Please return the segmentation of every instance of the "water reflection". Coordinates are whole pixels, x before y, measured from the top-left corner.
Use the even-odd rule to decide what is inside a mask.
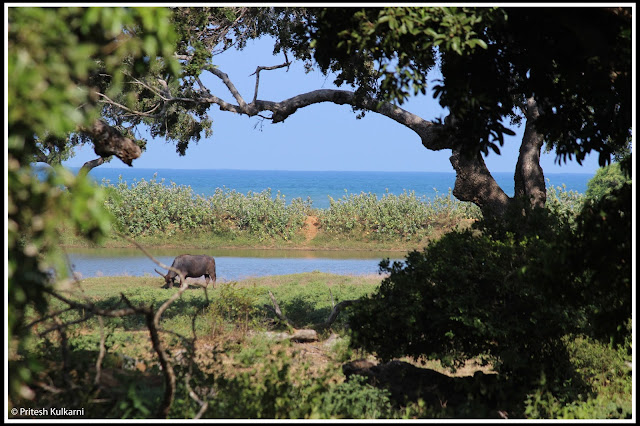
[[[393,260],[403,259],[403,252],[378,252],[286,250],[257,250],[253,249],[231,250],[218,249],[214,250],[154,249],[152,253],[156,259],[165,264],[170,265],[175,257],[186,252],[193,254],[209,254],[216,258],[218,280],[222,282],[240,280],[244,278],[318,271],[346,275],[362,275],[377,274],[380,260],[387,257]],[[69,250],[68,252],[73,271],[83,278],[102,276],[158,276],[154,270],[158,266],[136,249],[85,249],[83,250]]]

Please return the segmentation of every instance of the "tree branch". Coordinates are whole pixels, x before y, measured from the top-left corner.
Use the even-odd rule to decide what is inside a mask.
[[[116,129],[112,127],[102,120],[95,120],[91,127],[86,127],[79,129],[84,133],[91,138],[94,144],[94,152],[101,157],[107,157],[111,155],[115,155],[126,164],[132,166],[132,161],[141,155],[141,149],[133,140],[123,135]]]
[[[324,322],[313,325],[313,329],[298,329],[282,312],[272,292],[270,290],[268,293],[271,299],[273,306],[273,310],[277,317],[288,325],[292,329],[293,333],[287,338],[293,341],[314,341],[318,340],[318,337],[316,329],[322,330],[330,327],[335,321],[339,313],[345,308],[359,302],[359,300],[346,300],[334,305],[329,317]]]
[[[240,109],[246,113],[249,111],[246,103],[234,85],[229,78],[228,75],[212,65],[206,65],[203,69],[213,74],[217,77],[221,79],[238,103]]]
[[[83,172],[87,173],[94,168],[104,164],[105,160],[104,157],[99,157],[93,160],[90,160],[84,163],[80,171]]]
[[[254,95],[252,103],[255,103],[257,99],[258,93],[260,73],[263,70],[273,70],[285,67],[289,67],[291,63],[288,59],[287,55],[285,50],[284,54],[285,56],[285,61],[283,64],[272,66],[267,67],[259,66],[257,67],[255,72],[249,75],[255,74],[256,76],[255,88]]]

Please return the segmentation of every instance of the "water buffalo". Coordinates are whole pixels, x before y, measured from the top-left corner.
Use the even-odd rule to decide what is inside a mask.
[[[215,260],[213,257],[205,255],[196,255],[182,254],[175,258],[171,266],[184,274],[185,278],[190,277],[196,278],[204,275],[207,287],[211,279],[215,288],[216,276],[216,269]],[[166,279],[163,288],[170,288],[174,283],[174,279],[178,274],[171,270],[165,275],[156,269],[154,270]]]

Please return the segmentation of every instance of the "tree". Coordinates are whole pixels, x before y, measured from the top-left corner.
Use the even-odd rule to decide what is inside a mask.
[[[123,74],[134,78],[147,73],[150,66],[162,68],[168,74],[176,74],[177,66],[172,56],[175,47],[172,28],[168,24],[168,10],[152,8],[46,8],[12,7],[8,9],[8,148],[7,152],[8,178],[8,324],[10,348],[19,351],[30,331],[25,328],[25,313],[30,308],[43,315],[48,305],[47,291],[51,289],[64,277],[65,261],[59,250],[59,224],[66,224],[91,241],[98,241],[110,232],[110,218],[104,207],[104,194],[83,174],[75,177],[62,167],[53,167],[44,179],[37,178],[30,163],[41,160],[42,148],[47,147],[48,154],[58,153],[60,160],[68,151],[67,138],[72,134],[92,141],[100,158],[115,155],[128,165],[140,155],[140,148],[135,142],[101,117],[100,96],[113,96],[111,92],[125,95],[129,91],[123,80]],[[37,367],[37,360],[27,357],[10,368],[10,394],[28,396],[30,391],[24,384],[32,378],[31,374]],[[97,80],[110,82],[108,90],[101,91],[93,84]]]
[[[302,108],[322,102],[350,105],[361,114],[372,112],[386,116],[413,130],[428,150],[451,149],[451,162],[457,176],[453,193],[459,200],[475,202],[487,216],[502,217],[514,208],[524,212],[546,204],[546,187],[539,157],[543,148],[556,151],[558,161],[581,160],[592,151],[598,152],[601,165],[609,164],[612,155],[624,148],[631,135],[631,15],[628,8],[424,8],[415,7],[365,8],[233,8],[176,8],[171,17],[180,39],[176,53],[185,73],[179,78],[169,79],[157,73],[130,80],[138,89],[136,97],[115,99],[101,95],[104,115],[133,129],[142,124],[150,127],[152,137],[162,136],[176,143],[177,152],[183,155],[189,144],[212,129],[207,110],[214,104],[224,111],[264,118],[278,124]],[[338,72],[336,84],[354,86],[354,91],[320,89],[277,102],[258,99],[260,72],[289,66],[291,57],[305,62],[308,67],[317,66],[324,72]],[[274,53],[284,53],[284,62],[277,66],[256,68],[256,87],[251,100],[238,92],[231,77],[215,66],[215,56],[231,48],[243,49],[248,39],[268,35],[275,39]],[[507,124],[514,125],[524,122],[525,130],[514,175],[515,195],[510,198],[492,177],[482,158],[492,150],[498,154],[506,134],[514,134]],[[427,94],[426,72],[439,66],[444,79],[432,88],[448,116],[425,119],[400,107],[409,96]],[[236,103],[227,102],[203,85],[201,73],[209,73],[224,83]]]

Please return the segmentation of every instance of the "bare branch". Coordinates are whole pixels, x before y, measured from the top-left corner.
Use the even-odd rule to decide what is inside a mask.
[[[159,266],[165,269],[170,270],[182,277],[181,272],[178,270],[159,261],[152,255],[142,246],[138,242],[131,238],[121,233],[116,232],[117,235],[125,239],[135,245],[151,260]]]
[[[100,381],[102,368],[102,362],[104,358],[106,350],[105,349],[104,323],[102,317],[98,316],[98,318],[100,329],[100,345],[99,354],[96,363],[96,373],[94,381],[94,385],[98,385]]]
[[[325,322],[317,325],[317,328],[325,329],[330,327],[337,318],[339,313],[345,308],[359,302],[356,298],[355,300],[345,300],[340,302],[333,307],[332,311],[329,316]]]
[[[221,79],[238,103],[240,109],[246,113],[248,113],[248,108],[246,103],[234,85],[229,78],[228,75],[212,65],[206,65],[203,69],[213,74],[217,77]]]
[[[72,321],[65,323],[61,322],[57,317],[53,317],[57,324],[53,326],[38,334],[39,337],[42,337],[49,333],[53,331],[59,331],[68,327],[72,325],[82,323],[87,321],[93,317],[93,313],[90,313],[88,316]]]
[[[50,314],[44,316],[24,326],[24,328],[30,328],[41,322],[42,322],[64,313],[76,309],[73,307],[70,307],[63,309]]]
[[[92,303],[85,304],[73,301],[65,297],[50,289],[45,288],[43,291],[58,299],[62,301],[68,305],[78,309],[84,309],[93,313],[93,314],[108,317],[120,317],[130,315],[138,312],[132,308],[124,309],[113,310],[107,309],[101,309],[97,307]]]
[[[282,312],[272,292],[269,289],[268,293],[274,307],[274,311],[277,317],[284,322],[291,328],[295,330],[297,328],[293,326],[293,325],[286,317]]]
[[[293,334],[288,337],[290,340],[297,341],[313,341],[318,340],[316,329],[325,329],[330,327],[337,318],[338,314],[345,308],[359,302],[359,300],[347,300],[340,302],[333,307],[332,311],[326,321],[313,326],[313,329],[297,329],[286,317],[282,312],[274,296],[271,291],[268,292],[274,307],[273,309],[277,317],[287,324],[293,331]]]
[[[285,67],[289,68],[291,63],[288,59],[287,55],[285,50],[284,54],[285,56],[285,62],[279,65],[266,67],[260,66],[257,67],[255,72],[249,75],[256,75],[255,89],[252,103],[255,103],[257,99],[258,93],[260,73],[263,70],[272,70],[281,68]]]
[[[208,402],[201,400],[191,387],[190,382],[194,363],[193,358],[193,354],[195,351],[195,346],[197,337],[196,333],[195,322],[196,318],[195,314],[192,318],[192,333],[193,337],[190,343],[192,350],[191,355],[189,359],[189,365],[187,373],[185,376],[185,384],[189,395],[194,401],[200,405],[200,409],[194,418],[195,419],[199,419],[204,413],[208,407]]]
[[[105,103],[116,107],[125,111],[127,111],[136,116],[152,117],[156,117],[156,115],[144,112],[133,110],[124,105],[112,100],[105,95],[101,93],[96,94],[104,99],[98,102]],[[152,111],[157,108],[155,106]]]

